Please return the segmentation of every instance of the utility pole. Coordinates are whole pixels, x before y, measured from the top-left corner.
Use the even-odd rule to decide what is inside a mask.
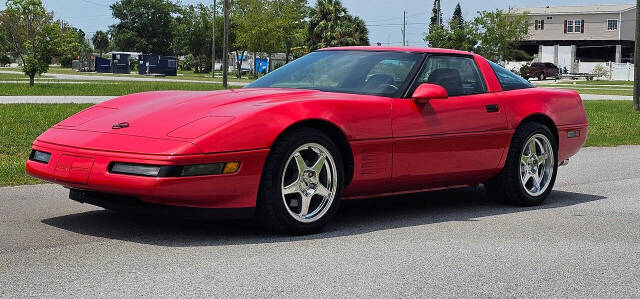
[[[637,0],[636,11],[636,17],[635,21],[636,25],[635,32],[635,40],[634,63],[634,83],[633,106],[634,111],[640,111],[640,0]]]
[[[438,26],[442,26],[442,22],[441,17],[442,16],[441,9],[440,0],[438,0],[436,5],[438,6],[436,8],[437,12],[437,24]]]
[[[215,37],[216,17],[216,12],[217,8],[216,4],[216,0],[213,0],[213,20],[212,25],[213,23],[212,38],[212,78],[215,78]]]
[[[406,46],[406,11],[403,11],[403,21],[402,36],[402,40],[403,46]]]
[[[223,41],[223,62],[222,66],[223,78],[223,86],[225,89],[228,88],[228,68],[229,36],[229,0],[224,0],[223,5],[224,20]]]

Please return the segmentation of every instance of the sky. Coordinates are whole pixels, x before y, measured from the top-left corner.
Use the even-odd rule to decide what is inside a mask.
[[[425,45],[423,38],[433,5],[433,0],[342,0],[343,4],[348,10],[350,14],[362,17],[369,28],[369,35],[371,44],[381,43],[387,45],[402,45],[402,40],[401,28],[403,11],[407,11],[407,40],[409,45]],[[56,18],[60,18],[81,29],[91,37],[96,30],[106,30],[109,25],[116,23],[110,13],[109,5],[118,0],[42,0],[49,11],[53,10]],[[449,19],[457,2],[461,4],[464,17],[468,19],[475,17],[480,10],[506,9],[510,7],[526,7],[572,5],[614,4],[633,3],[633,0],[510,0],[441,0],[444,20]],[[179,0],[183,4],[212,3],[213,0]],[[0,0],[0,10],[5,9],[5,0]],[[309,0],[310,5],[314,4],[316,0]]]

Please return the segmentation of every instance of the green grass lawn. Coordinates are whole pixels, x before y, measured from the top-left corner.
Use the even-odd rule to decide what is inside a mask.
[[[41,183],[42,181],[27,176],[24,170],[25,162],[30,152],[31,142],[44,131],[55,124],[73,114],[91,105],[88,104],[10,104],[8,105],[0,105],[0,149],[0,186],[17,185]]]
[[[608,101],[584,101],[584,105],[587,112],[589,123],[589,132],[585,146],[606,146],[629,145],[636,145],[640,144],[640,113],[633,111],[631,101]]]
[[[143,82],[121,81],[117,82],[109,81],[89,81],[89,84],[53,83],[36,82],[35,86],[31,88],[28,84],[18,83],[4,83],[0,89],[0,96],[100,96],[119,96],[134,93],[148,91],[171,90],[215,90],[222,89],[222,85],[210,83],[193,83],[171,82]]]
[[[585,85],[579,86],[572,86],[560,85],[562,86],[554,85],[538,85],[539,87],[550,88],[567,89],[574,90],[582,94],[589,94],[610,95],[614,95],[633,96],[633,88],[620,88],[602,87],[594,86],[589,88],[585,88],[584,89]]]
[[[0,105],[0,154],[0,186],[31,184],[41,183],[41,181],[27,176],[24,170],[24,164],[29,154],[32,141],[40,134],[53,125],[71,115],[89,106],[88,104],[10,104],[8,105]],[[640,113],[633,112],[631,101],[584,101],[590,124],[589,133],[586,146],[612,146],[630,144],[640,144]]]
[[[579,81],[575,82],[578,84],[593,85],[628,85],[633,86],[633,81],[618,81],[600,80],[594,80],[590,81]]]
[[[145,78],[150,77],[145,75],[139,75],[136,70],[129,74],[94,73],[92,72],[78,72],[69,68],[64,68],[53,66],[48,69],[48,74],[65,74],[76,75],[99,76],[124,77],[134,77]],[[192,71],[178,71],[178,76],[167,76],[162,78],[171,79],[175,79],[189,81],[189,80],[206,81],[222,81],[222,72],[216,72],[216,78],[211,78],[211,73],[196,73]],[[249,83],[255,80],[246,76],[237,79],[234,74],[229,74],[228,78],[229,82],[244,82]],[[9,71],[16,71],[21,72],[21,68],[0,68],[0,71],[4,70]],[[42,76],[39,78],[47,78],[47,76]],[[27,75],[22,77],[28,79]],[[17,77],[22,75],[13,75]]]

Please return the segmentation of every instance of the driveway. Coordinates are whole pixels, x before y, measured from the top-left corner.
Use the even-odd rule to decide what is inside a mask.
[[[70,201],[64,188],[48,185],[0,188],[0,297],[237,297],[615,297],[637,297],[640,283],[640,146],[625,146],[612,148],[585,148],[560,171],[555,190],[544,206],[524,208],[502,205],[488,200],[481,188],[468,188],[370,200],[346,201],[326,232],[306,237],[287,237],[268,234],[247,222],[190,222],[118,214]]]

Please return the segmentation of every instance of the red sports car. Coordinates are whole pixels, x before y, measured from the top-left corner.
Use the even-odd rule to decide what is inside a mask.
[[[297,234],[315,232],[330,220],[342,200],[480,184],[496,199],[520,205],[536,205],[542,203],[552,190],[558,167],[578,151],[585,141],[588,125],[581,99],[575,91],[536,88],[527,81],[476,54],[460,51],[430,48],[388,47],[341,47],[315,51],[273,72],[242,89],[200,92],[170,91],[140,93],[125,96],[90,107],[59,123],[38,137],[26,165],[28,174],[70,188],[70,199],[116,210],[123,209],[193,218],[257,216],[274,231]]]

